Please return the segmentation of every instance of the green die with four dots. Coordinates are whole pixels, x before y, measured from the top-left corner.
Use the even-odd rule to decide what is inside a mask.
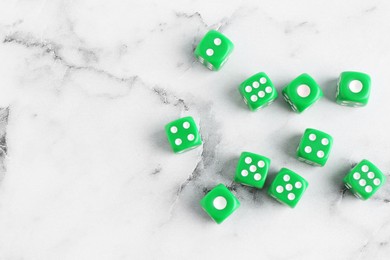
[[[188,150],[193,149],[202,144],[201,137],[195,122],[192,117],[188,116],[189,117],[184,117],[169,123],[165,127],[165,131],[169,142],[172,148],[175,153],[181,153]]]
[[[386,179],[385,175],[377,168],[374,164],[367,160],[363,160],[355,166],[345,177],[344,180],[345,186],[353,192],[355,196],[361,199],[366,200],[369,198],[385,183]]]
[[[215,70],[216,71],[220,69],[228,59],[229,56],[233,50],[234,46],[232,42],[225,36],[221,33],[215,30],[211,30],[205,35],[196,48],[194,52],[195,57],[204,65],[211,70]]]
[[[261,189],[264,185],[268,172],[270,164],[270,159],[261,155],[256,154],[248,152],[243,152],[241,155],[237,166],[235,178],[234,177],[235,182],[241,183],[241,184]]]
[[[370,94],[371,88],[371,81],[370,76],[364,73],[347,71],[342,73],[339,78],[336,94],[336,102],[341,105],[348,106],[356,107],[365,106],[368,102]]]
[[[276,176],[271,185],[268,191],[269,195],[277,200],[282,203],[294,208],[300,200],[308,186],[308,182],[302,177],[296,173],[286,168],[282,168]]]
[[[229,191],[225,185],[219,184],[206,194],[200,202],[201,206],[205,211],[216,223],[220,224],[236,210],[240,205],[240,203],[236,197]]]
[[[311,106],[323,96],[323,93],[321,89],[314,79],[308,74],[304,73],[296,78],[285,87],[282,91],[284,99],[289,103],[291,107],[295,112],[300,113],[307,109]]]
[[[299,145],[297,149],[297,158],[302,161],[312,165],[321,166],[325,165],[329,157],[330,152],[333,144],[333,138],[328,134],[324,132],[314,129],[309,128],[305,130],[305,131],[302,137]]]
[[[239,91],[244,100],[244,102],[248,105],[249,109],[253,111],[267,106],[273,102],[279,96],[272,82],[269,78],[263,71],[252,76],[240,84]]]

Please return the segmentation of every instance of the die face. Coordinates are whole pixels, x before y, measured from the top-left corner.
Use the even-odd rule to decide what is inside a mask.
[[[227,189],[225,185],[220,184],[215,187],[208,193],[204,196],[200,203],[202,207],[205,211],[216,223],[220,224],[236,210],[240,205],[240,203],[236,197]]]
[[[298,159],[309,164],[320,166],[324,166],[328,160],[333,143],[333,138],[328,134],[318,130],[309,128],[304,132],[297,150],[297,155]]]
[[[194,54],[197,59],[204,65],[211,70],[219,70],[224,64],[233,50],[234,46],[232,42],[225,36],[221,33],[215,30],[211,30],[205,35],[196,48]]]
[[[371,88],[371,81],[370,76],[364,73],[358,72],[344,72],[340,75],[337,87],[336,96],[336,102],[341,105],[357,107],[361,106],[365,106],[368,102],[370,94]]]
[[[269,78],[263,71],[252,76],[240,84],[239,91],[245,102],[248,106],[250,110],[254,111],[260,108],[264,108],[273,102],[278,96],[277,90],[275,88],[272,82]]]
[[[304,178],[292,171],[286,168],[282,168],[273,181],[268,191],[269,195],[273,197],[280,202],[294,208],[300,200],[308,186],[308,182]]]
[[[386,179],[385,175],[377,168],[374,164],[367,160],[363,160],[358,164],[345,176],[344,180],[345,186],[353,192],[355,196],[361,199],[365,200],[369,198],[378,191],[379,188],[385,183]]]
[[[261,155],[256,154],[248,152],[243,152],[241,155],[237,166],[235,178],[234,180],[239,183],[249,186],[261,189],[264,185],[268,172],[270,164],[270,159]]]
[[[197,147],[202,144],[202,141],[197,127],[195,122],[192,117],[185,117],[174,121],[166,125],[165,128],[168,140],[172,148],[175,153],[180,153]]]
[[[307,109],[311,106],[323,96],[322,90],[319,86],[311,76],[305,73],[299,76],[283,89],[283,96],[285,100],[289,103],[291,107],[295,112],[300,113]]]

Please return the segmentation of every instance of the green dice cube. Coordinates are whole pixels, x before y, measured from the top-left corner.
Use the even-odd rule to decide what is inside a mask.
[[[342,73],[339,78],[336,94],[336,102],[341,105],[347,106],[358,107],[365,106],[368,102],[370,94],[371,86],[371,81],[370,76],[364,73],[347,71]]]
[[[277,200],[282,203],[294,208],[300,200],[308,186],[308,182],[302,177],[296,173],[286,168],[282,168],[276,176],[271,185],[268,191],[269,195]]]
[[[367,160],[363,160],[358,164],[345,176],[344,181],[346,187],[351,190],[354,195],[362,200],[366,200],[376,193],[379,188],[385,183],[386,179],[385,175],[377,168],[374,164]]]
[[[323,96],[323,93],[321,89],[314,79],[309,75],[305,73],[300,75],[287,85],[282,91],[283,96],[285,100],[289,103],[291,107],[295,112],[300,113],[307,109]]]
[[[245,185],[261,189],[264,185],[268,172],[270,164],[270,159],[261,155],[256,154],[248,152],[243,152],[240,157],[236,170],[235,181],[244,185]]]
[[[315,129],[307,128],[302,137],[299,145],[297,149],[297,155],[298,159],[309,164],[319,166],[324,166],[328,160],[329,156],[333,143],[333,138],[328,134]]]
[[[279,96],[272,82],[269,78],[263,71],[252,76],[240,84],[239,91],[243,98],[245,103],[248,105],[249,109],[253,111],[267,106],[273,102]]]
[[[236,197],[229,191],[225,185],[219,184],[206,194],[200,202],[201,206],[205,211],[216,223],[220,224],[236,210],[240,205],[240,203]]]
[[[170,123],[165,126],[165,131],[169,142],[172,148],[175,153],[180,153],[197,147],[202,144],[201,137],[195,122],[192,117],[188,116],[188,117],[181,118]]]
[[[197,59],[204,65],[211,70],[215,70],[216,71],[220,69],[228,59],[229,56],[233,50],[234,46],[232,42],[225,36],[221,33],[215,30],[211,30],[205,35],[196,48],[194,54]]]

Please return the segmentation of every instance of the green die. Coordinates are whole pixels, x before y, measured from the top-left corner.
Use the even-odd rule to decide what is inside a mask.
[[[243,98],[245,103],[248,105],[249,109],[253,111],[267,106],[273,102],[278,96],[278,94],[272,82],[269,78],[263,71],[259,73],[254,75],[249,78],[240,84],[239,91]]]
[[[188,116],[188,117],[181,118],[170,123],[165,126],[165,131],[169,142],[172,148],[175,153],[180,153],[197,147],[202,144],[201,137],[195,122],[192,117]]]
[[[359,72],[344,72],[340,75],[337,87],[336,96],[336,102],[341,105],[357,107],[364,106],[367,104],[369,99],[371,86],[371,80],[369,75]]]
[[[239,183],[249,186],[261,189],[264,185],[268,172],[270,164],[270,160],[266,157],[256,154],[248,152],[243,152],[241,155],[237,166],[235,178],[234,180]]]
[[[287,85],[282,91],[284,99],[289,103],[291,107],[295,112],[300,113],[307,109],[323,96],[323,92],[319,86],[311,76],[305,73],[300,75]]]
[[[240,203],[236,197],[227,189],[225,185],[219,184],[206,194],[200,202],[201,206],[205,211],[216,223],[220,224],[236,210],[240,205]]]
[[[303,195],[308,186],[308,182],[302,177],[296,173],[286,168],[282,168],[276,176],[271,185],[268,191],[269,195],[271,196],[280,202],[294,208],[297,204]]]
[[[367,160],[363,160],[358,164],[345,176],[344,180],[345,186],[353,192],[355,196],[361,199],[366,200],[369,198],[385,183],[386,179],[385,175],[377,168],[374,164]]]
[[[228,59],[229,56],[233,50],[234,46],[232,42],[225,36],[221,33],[215,30],[211,30],[205,35],[196,48],[194,54],[197,59],[204,65],[211,70],[215,70],[216,71],[220,69]]]
[[[328,160],[329,156],[333,143],[333,138],[328,134],[318,130],[307,128],[302,137],[299,145],[297,149],[297,155],[298,159],[309,164],[320,166],[324,166]]]

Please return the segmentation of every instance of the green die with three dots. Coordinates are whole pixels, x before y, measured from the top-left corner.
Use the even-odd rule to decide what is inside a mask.
[[[188,116],[189,117],[184,117],[169,123],[165,127],[165,131],[169,142],[172,148],[175,153],[181,153],[188,150],[193,149],[202,144],[201,137],[195,122],[192,117]]]
[[[328,134],[324,132],[314,129],[309,128],[305,130],[305,131],[302,137],[299,145],[297,149],[297,158],[302,161],[312,165],[320,166],[324,166],[328,160],[333,143],[333,138]]]
[[[302,177],[296,173],[286,168],[282,168],[276,176],[271,185],[268,191],[268,194],[280,202],[294,208],[300,200],[308,186],[308,182]]]
[[[351,190],[354,195],[362,200],[366,200],[376,193],[379,188],[385,183],[386,179],[385,175],[377,168],[374,164],[367,160],[363,160],[355,166],[345,177],[343,181],[344,181],[346,187]]]
[[[308,74],[304,73],[297,77],[284,88],[282,92],[284,98],[295,112],[300,113],[309,108],[324,95],[321,89],[314,79]]]
[[[269,78],[263,71],[252,76],[240,84],[239,91],[245,102],[248,106],[250,110],[254,111],[260,108],[266,107],[274,101],[279,96],[272,82]]]
[[[241,183],[241,184],[261,189],[264,185],[268,172],[270,164],[270,159],[261,155],[256,154],[248,152],[243,152],[241,155],[237,166],[235,178],[234,177],[235,182]]]
[[[204,65],[211,70],[215,70],[216,71],[220,69],[228,59],[229,56],[233,50],[234,46],[232,42],[225,36],[221,33],[215,30],[211,30],[205,35],[196,48],[194,52],[195,57]]]
[[[236,197],[229,190],[225,185],[219,184],[206,194],[200,202],[201,206],[205,211],[215,222],[219,224],[223,222],[227,218],[240,206],[240,203]]]
[[[370,76],[364,73],[347,71],[342,73],[339,78],[336,94],[336,102],[341,105],[356,107],[365,106],[368,102],[370,94],[371,86],[371,81]]]

